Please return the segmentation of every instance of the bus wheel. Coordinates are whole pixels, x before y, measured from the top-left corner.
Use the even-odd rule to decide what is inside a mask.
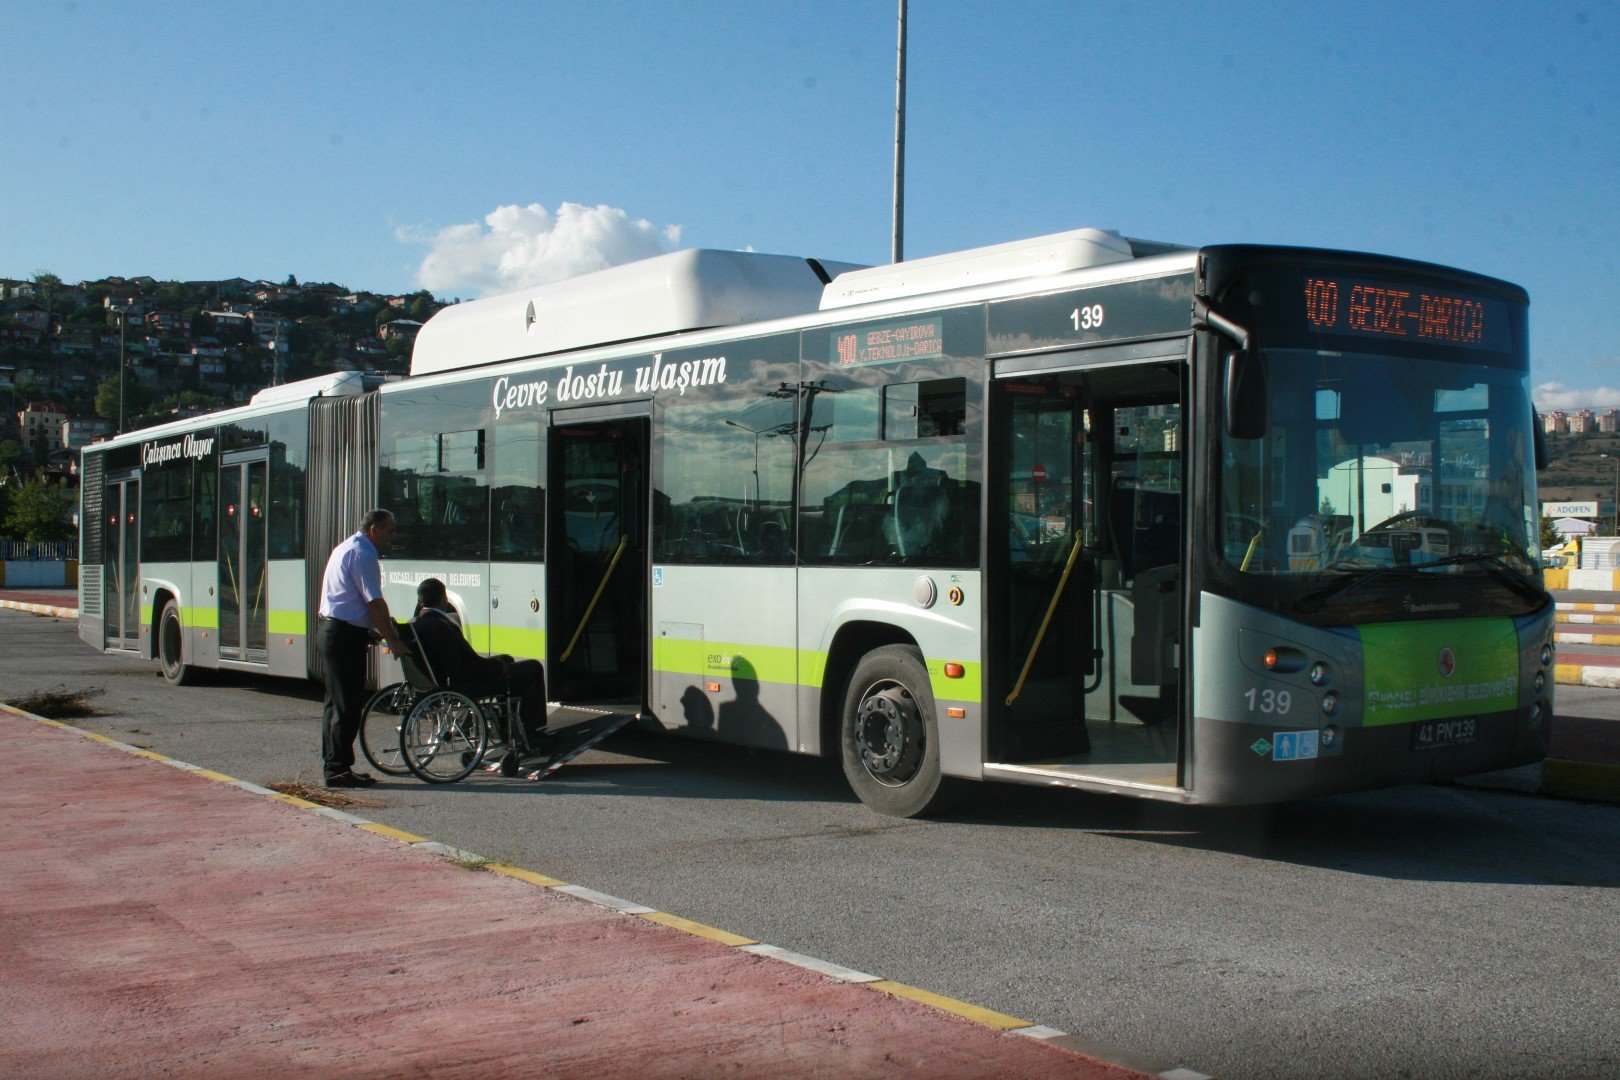
[[[169,684],[177,686],[191,685],[198,681],[199,673],[197,667],[183,663],[183,629],[177,603],[172,599],[166,602],[159,620],[158,643],[159,660],[163,676]]]
[[[915,647],[894,645],[878,648],[862,658],[849,682],[845,695],[842,729],[842,757],[845,776],[860,799],[878,812],[901,817],[922,816],[942,810],[955,798],[958,786],[942,776],[939,759],[938,730],[929,679],[920,653]]]

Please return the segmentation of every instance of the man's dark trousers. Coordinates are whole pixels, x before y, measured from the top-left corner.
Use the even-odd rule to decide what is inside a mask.
[[[367,699],[367,656],[371,638],[370,631],[340,620],[321,618],[319,625],[319,645],[324,664],[326,687],[323,728],[323,758],[324,776],[328,779],[348,773],[354,764],[354,745]]]

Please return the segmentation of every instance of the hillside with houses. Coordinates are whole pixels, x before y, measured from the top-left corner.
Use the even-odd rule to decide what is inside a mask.
[[[76,449],[119,428],[128,429],[242,403],[263,387],[335,371],[404,374],[417,329],[443,305],[426,292],[392,296],[356,291],[337,284],[257,281],[238,278],[214,281],[160,281],[150,277],[113,277],[71,284],[43,271],[27,279],[0,278],[0,396],[7,404],[0,421],[0,476],[40,473],[70,477]],[[121,356],[125,375],[120,403],[118,374]]]

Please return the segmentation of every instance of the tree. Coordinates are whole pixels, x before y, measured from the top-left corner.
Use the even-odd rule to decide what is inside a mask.
[[[1562,541],[1562,537],[1556,530],[1549,516],[1541,515],[1539,525],[1541,545],[1544,549],[1558,545]]]
[[[132,375],[125,375],[123,391],[123,412],[126,419],[136,416],[150,406],[155,399],[151,391],[139,378]],[[99,384],[95,398],[96,415],[115,420],[119,417],[119,379],[115,374]]]
[[[20,442],[15,439],[0,440],[0,473],[7,471],[9,467],[22,459],[24,451]]]
[[[5,521],[6,531],[14,537],[31,542],[45,542],[71,539],[75,533],[71,515],[77,503],[77,491],[65,483],[40,479],[20,485],[13,495]]]

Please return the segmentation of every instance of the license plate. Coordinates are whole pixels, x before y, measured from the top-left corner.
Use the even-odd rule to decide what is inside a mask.
[[[1412,730],[1412,749],[1417,750],[1439,749],[1472,743],[1476,740],[1478,721],[1473,718],[1428,721],[1415,724]]]

